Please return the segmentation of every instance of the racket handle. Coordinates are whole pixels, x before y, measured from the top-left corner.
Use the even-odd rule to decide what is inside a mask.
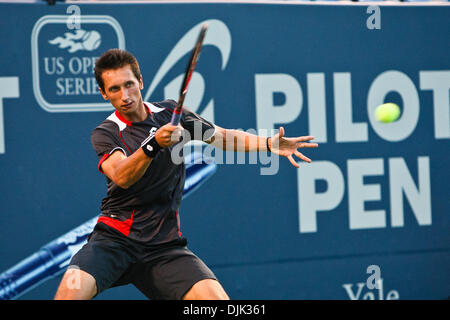
[[[181,118],[182,112],[182,110],[177,111],[176,109],[175,109],[172,115],[171,122],[172,125],[177,126],[179,123]]]

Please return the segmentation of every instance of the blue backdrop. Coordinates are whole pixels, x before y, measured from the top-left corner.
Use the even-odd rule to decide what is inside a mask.
[[[92,4],[88,5],[0,4],[0,37],[2,41],[0,76],[0,272],[7,269],[45,244],[96,215],[106,190],[104,178],[97,170],[97,158],[90,144],[90,132],[114,110],[98,93],[91,69],[96,58],[112,46],[130,50],[139,60],[144,82],[143,95],[148,102],[177,97],[182,75],[200,24],[207,21],[210,29],[185,104],[222,127],[258,130],[267,136],[283,125],[287,136],[315,135],[320,148],[303,150],[313,161],[296,169],[285,159],[257,157],[257,161],[217,152],[218,172],[181,205],[181,230],[189,241],[189,247],[213,269],[232,299],[388,299],[446,299],[450,292],[450,210],[447,163],[449,158],[450,118],[449,113],[450,65],[449,61],[450,6],[385,5],[370,7],[366,5],[179,3],[139,4]],[[403,111],[399,120],[390,124],[379,124],[373,116],[375,106],[387,101],[398,103]],[[28,292],[22,299],[52,299],[59,282],[60,276]],[[130,286],[108,290],[96,299],[141,299],[145,296]],[[380,289],[369,287],[372,265],[377,267],[382,280]]]

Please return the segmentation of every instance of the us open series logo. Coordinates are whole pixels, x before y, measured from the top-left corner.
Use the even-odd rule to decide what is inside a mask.
[[[93,71],[96,59],[104,52],[110,48],[116,48],[125,49],[125,37],[122,29],[118,21],[110,16],[102,15],[78,15],[79,27],[71,30],[67,27],[68,15],[47,15],[40,18],[35,24],[31,35],[33,90],[36,100],[41,107],[48,112],[72,112],[103,111],[114,110],[110,103],[101,101]]]

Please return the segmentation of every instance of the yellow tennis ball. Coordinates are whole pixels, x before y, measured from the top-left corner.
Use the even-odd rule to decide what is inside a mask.
[[[399,118],[400,114],[400,109],[398,105],[394,103],[386,103],[377,107],[375,111],[375,117],[378,121],[386,123],[389,123],[395,121]]]

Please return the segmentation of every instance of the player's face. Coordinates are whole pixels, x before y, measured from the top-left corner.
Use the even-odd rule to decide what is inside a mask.
[[[131,69],[130,64],[123,67],[116,69],[106,70],[102,73],[102,77],[104,84],[104,91],[100,90],[103,96],[106,100],[110,100],[111,103],[121,114],[128,115],[138,112],[138,108],[142,105],[142,100],[141,91],[143,88],[142,78],[137,80]]]

